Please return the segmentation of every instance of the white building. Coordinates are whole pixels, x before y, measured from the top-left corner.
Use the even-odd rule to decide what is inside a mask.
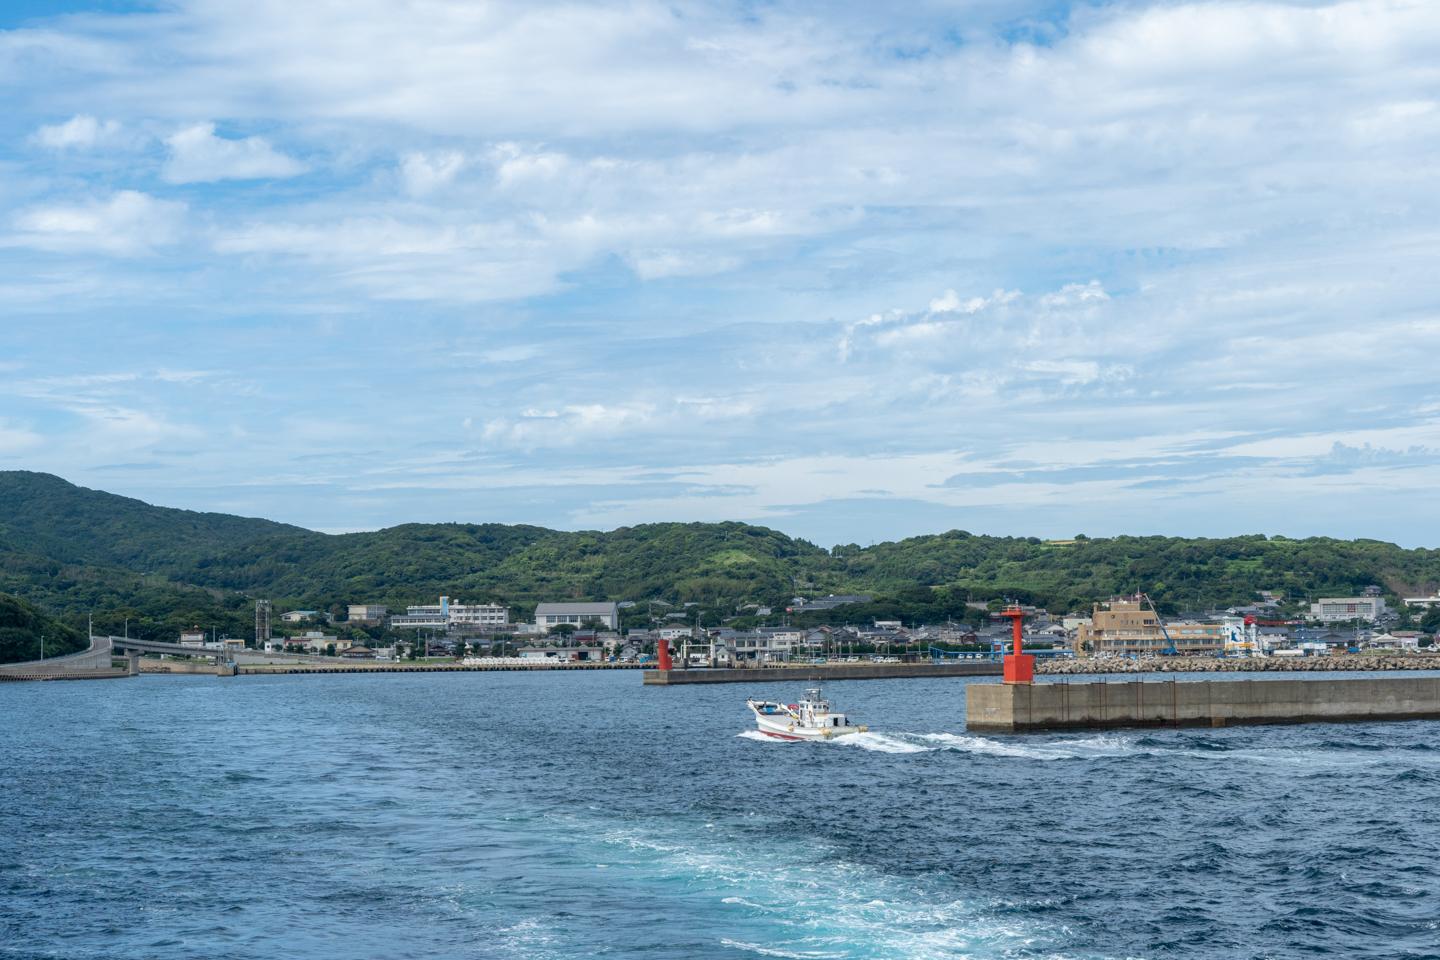
[[[619,618],[618,605],[613,602],[580,602],[576,603],[542,603],[537,605],[535,615],[535,625],[548,630],[560,624],[572,624],[578,626],[592,621],[596,621],[612,630],[619,629]]]
[[[509,623],[509,612],[507,606],[496,604],[467,604],[452,602],[451,598],[443,595],[437,605],[408,605],[406,614],[391,617],[390,622],[391,627],[415,629],[423,628],[446,629],[453,627],[502,627]]]
[[[1359,620],[1372,622],[1385,613],[1386,605],[1382,597],[1365,596],[1363,597],[1321,598],[1311,605],[1311,618],[1326,623],[1332,623]]]
[[[1440,595],[1437,596],[1404,598],[1404,603],[1408,606],[1428,609],[1435,606],[1440,605]]]
[[[320,631],[309,631],[302,635],[290,638],[285,642],[289,645],[303,646],[312,653],[323,654],[327,646],[336,645],[338,650],[338,637],[334,635],[327,635]]]
[[[292,623],[315,619],[320,619],[322,615],[319,611],[311,610],[293,610],[284,613],[280,616],[282,621]]]

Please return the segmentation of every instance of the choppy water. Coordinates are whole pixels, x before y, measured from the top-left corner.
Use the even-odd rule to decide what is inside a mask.
[[[0,687],[0,958],[477,958],[1440,957],[1440,724],[1341,725],[986,738],[964,734],[962,680],[837,682],[826,689],[850,713],[882,731],[831,744],[761,742],[748,735],[743,687],[642,689],[634,672],[559,675],[493,674],[242,678],[168,677]]]

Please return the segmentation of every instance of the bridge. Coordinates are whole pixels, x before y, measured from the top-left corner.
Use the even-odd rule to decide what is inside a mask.
[[[213,659],[218,674],[233,675],[234,668],[228,651],[194,647],[171,643],[113,636],[92,636],[88,650],[64,656],[12,664],[0,665],[0,680],[96,679],[139,675],[139,658],[143,654],[168,654]],[[117,669],[113,666],[114,658],[123,653],[127,660],[127,668]]]

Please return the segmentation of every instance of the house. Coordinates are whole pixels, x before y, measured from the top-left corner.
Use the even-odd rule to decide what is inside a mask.
[[[321,631],[308,631],[301,635],[290,638],[286,641],[287,645],[304,647],[307,651],[317,654],[323,654],[328,646],[338,645],[339,636],[326,634]]]
[[[323,618],[323,614],[319,611],[313,610],[293,610],[281,614],[281,620],[290,623],[296,623],[308,620],[318,620]]]

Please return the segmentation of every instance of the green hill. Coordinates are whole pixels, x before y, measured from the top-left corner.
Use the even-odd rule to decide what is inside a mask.
[[[655,523],[613,530],[569,532],[496,524],[409,524],[369,533],[327,535],[265,520],[171,509],[80,487],[46,474],[0,471],[0,589],[25,598],[79,626],[89,612],[107,629],[120,629],[125,617],[141,633],[168,636],[193,623],[248,636],[255,596],[269,598],[279,607],[335,608],[351,602],[378,602],[396,608],[446,595],[469,600],[499,600],[522,610],[539,600],[619,599],[698,603],[714,617],[750,602],[782,608],[793,595],[864,592],[875,602],[808,619],[979,617],[966,602],[1010,596],[1056,609],[1080,609],[1113,594],[1144,588],[1166,610],[1250,602],[1262,588],[1293,598],[1350,594],[1376,583],[1391,594],[1411,594],[1440,586],[1440,552],[1371,541],[1248,536],[1225,538],[1121,537],[1056,541],[950,532],[861,547],[853,544],[824,549],[774,530],[741,523]]]
[[[0,594],[0,663],[38,659],[41,654],[41,642],[43,637],[45,657],[56,656],[76,652],[87,647],[84,633],[43,613],[30,604],[15,597]]]

